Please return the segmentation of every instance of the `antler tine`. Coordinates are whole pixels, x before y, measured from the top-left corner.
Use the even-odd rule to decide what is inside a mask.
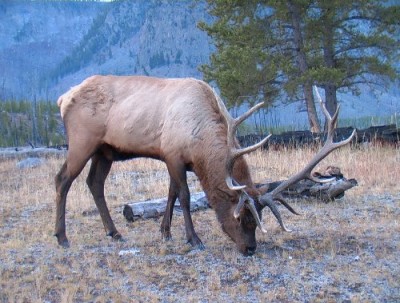
[[[235,209],[234,216],[237,220],[239,218],[241,209],[246,206],[250,211],[256,221],[257,225],[263,233],[267,233],[267,230],[263,226],[260,218],[256,208],[254,200],[243,190],[240,196],[238,204]],[[265,203],[271,210],[277,219],[281,227],[285,231],[290,232],[291,230],[287,228],[284,224],[279,211],[276,206],[273,200],[266,200]],[[284,200],[283,202],[284,204],[289,210],[295,214],[299,214],[293,210]]]
[[[226,178],[226,183],[228,187],[232,190],[241,190],[247,186],[241,185],[234,185],[231,175],[233,169],[234,161],[239,157],[243,155],[251,152],[261,147],[266,143],[270,136],[268,136],[259,142],[251,146],[244,148],[238,148],[235,140],[237,127],[254,112],[263,106],[264,102],[260,102],[251,108],[246,112],[240,116],[235,119],[230,115],[224,103],[218,95],[214,89],[214,94],[216,98],[219,109],[226,122],[228,128],[227,133],[228,157],[226,165],[228,174]]]
[[[257,211],[254,200],[250,197],[246,191],[242,190],[242,192],[240,196],[238,204],[235,209],[234,214],[234,216],[237,220],[240,216],[240,212],[245,205],[248,208],[255,219],[257,225],[263,233],[267,233],[267,231],[263,226],[260,218]]]
[[[333,142],[334,131],[337,123],[339,108],[336,111],[332,117],[331,117],[324,104],[318,92],[318,90],[314,85],[314,89],[320,102],[323,112],[328,122],[328,132],[325,144],[320,150],[302,170],[285,181],[283,182],[273,190],[261,196],[259,200],[262,205],[270,208],[283,229],[287,229],[284,226],[277,208],[274,201],[278,201],[293,213],[297,214],[294,210],[284,199],[281,194],[281,193],[292,185],[303,179],[309,179],[320,183],[324,183],[332,181],[332,179],[319,179],[310,175],[315,166],[332,152],[336,149],[349,143],[355,135],[356,131],[355,129],[348,138],[339,142]]]
[[[263,146],[269,139],[272,135],[273,134],[270,134],[259,142],[255,144],[245,148],[235,149],[237,148],[232,149],[231,154],[233,161],[239,157],[243,155],[251,152]]]
[[[240,116],[235,119],[231,117],[231,116],[224,103],[218,95],[214,89],[214,93],[216,97],[218,106],[226,121],[229,127],[230,126],[234,136],[234,134],[238,126],[239,125],[253,113],[264,105],[264,101],[257,104],[251,108],[246,112]]]
[[[327,140],[333,140],[334,133],[335,127],[336,129],[337,122],[340,106],[340,104],[338,105],[334,114],[332,117],[326,108],[322,99],[319,93],[318,89],[314,84],[313,88],[316,94],[318,100],[321,106],[321,108],[328,122]]]
[[[233,184],[233,180],[230,174],[230,171],[228,175],[226,178],[226,183],[229,189],[236,191],[238,190],[242,190],[247,187],[244,185],[235,185]]]
[[[252,214],[256,221],[257,226],[258,226],[263,233],[267,233],[267,231],[263,226],[262,224],[259,216],[253,199],[249,199],[251,200],[247,200],[247,204],[246,204],[248,208]],[[282,224],[284,223],[282,222],[281,222]]]
[[[283,205],[291,212],[296,215],[300,215],[300,213],[299,213],[292,208],[286,201],[281,194],[277,195],[274,199],[278,201]]]
[[[264,102],[260,102],[251,108],[245,113],[235,119],[234,119],[236,127],[246,119],[253,113],[264,105]]]
[[[263,200],[264,204],[265,202],[264,206],[268,206],[278,221],[281,227],[284,231],[291,232],[291,230],[287,228],[284,224],[279,211],[273,199],[268,197],[268,198]]]
[[[231,116],[224,103],[214,89],[213,91],[216,98],[218,107],[220,111],[220,112],[223,116],[227,125],[228,129],[227,144],[229,148],[233,143],[230,135],[228,134],[235,133],[235,130],[232,130],[232,126],[234,125],[234,120]]]
[[[235,219],[238,219],[240,217],[240,213],[242,209],[245,205],[246,200],[248,197],[247,193],[244,190],[240,196],[239,201],[234,211],[234,215]]]
[[[246,187],[247,186],[241,185],[243,186],[237,186],[233,185],[231,174],[233,168],[234,162],[237,158],[243,155],[251,152],[257,149],[265,144],[271,136],[272,135],[269,135],[259,142],[251,146],[245,148],[239,149],[235,148],[231,148],[229,157],[227,161],[227,165],[228,175],[226,179],[227,186],[232,190],[240,190]]]
[[[232,142],[233,138],[230,134],[235,134],[235,130],[233,129],[232,131],[232,126],[235,124],[233,119],[229,113],[224,103],[214,89],[213,91],[216,98],[218,107],[225,120],[228,129],[227,134],[227,144],[230,151],[231,151],[231,146],[235,144]],[[227,172],[228,172],[226,179],[226,183],[229,189],[230,189],[234,191],[241,190],[247,186],[244,185],[235,185],[233,184],[233,180],[231,176],[231,169],[232,171],[233,161],[232,163],[231,158],[228,154],[227,168]]]
[[[230,161],[233,163],[237,158],[241,156],[249,153],[261,147],[267,142],[271,135],[272,134],[270,134],[259,142],[253,145],[249,146],[245,148],[236,148],[235,144],[230,145],[231,150],[230,153],[231,153],[231,157]],[[235,134],[238,126],[253,113],[264,105],[264,102],[260,102],[251,108],[246,112],[240,116],[235,119],[232,119],[233,122],[231,128],[230,126],[229,137],[231,138],[235,138]]]
[[[347,144],[351,141],[354,136],[357,130],[353,130],[352,134],[346,139],[339,142],[334,143],[333,140],[334,135],[334,131],[336,128],[339,113],[340,107],[340,103],[337,107],[335,112],[332,117],[326,108],[324,103],[319,93],[318,88],[314,85],[313,87],[321,106],[323,112],[328,122],[328,131],[327,136],[326,143],[323,148],[329,143],[332,145],[332,150],[327,152],[328,153],[324,156],[326,157],[331,151]]]

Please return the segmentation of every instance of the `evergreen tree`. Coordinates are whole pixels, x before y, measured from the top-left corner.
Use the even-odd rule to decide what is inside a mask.
[[[59,110],[56,104],[48,101],[35,101],[34,103],[24,100],[17,101],[14,100],[10,101],[0,101],[0,147],[13,146],[22,146],[29,143],[33,146],[65,144],[65,136],[63,132],[63,125],[59,114]]]
[[[239,105],[243,102],[266,101],[269,105],[279,96],[288,97],[292,100],[305,99],[311,131],[320,131],[311,88],[313,84],[321,85],[325,90],[328,112],[333,113],[337,107],[337,91],[359,92],[361,83],[384,85],[398,77],[395,64],[399,54],[399,6],[371,0],[288,0],[284,1],[270,0],[256,1],[220,0],[214,1],[208,0],[208,8],[215,21],[211,24],[200,23],[200,28],[206,31],[214,40],[217,51],[211,56],[210,64],[201,67],[207,81],[215,81],[224,97],[228,99],[228,107]]]
[[[271,52],[263,50],[264,48],[276,45],[269,23],[263,20],[268,17],[266,11],[261,10],[258,1],[237,1],[223,0],[213,1],[208,1],[210,15],[216,16],[215,23],[211,24],[200,22],[199,27],[207,32],[214,40],[217,52],[211,55],[210,65],[202,65],[200,69],[204,74],[206,81],[215,81],[219,88],[221,95],[227,99],[228,107],[240,106],[244,101],[251,104],[261,101],[271,104],[279,92],[278,81],[279,77],[278,58],[271,56]]]
[[[312,45],[318,50],[322,50],[313,58],[316,63],[311,76],[316,83],[324,87],[327,109],[331,114],[337,109],[337,91],[350,91],[356,94],[360,94],[360,84],[367,84],[373,88],[377,86],[383,87],[400,76],[395,65],[399,58],[400,5],[388,5],[386,1],[362,0],[335,0],[329,1],[317,0],[309,13],[309,18],[306,31]]]
[[[201,67],[207,81],[216,81],[224,97],[228,99],[228,106],[240,105],[244,101],[263,101],[270,105],[278,98],[305,99],[312,132],[319,132],[320,130],[312,93],[312,81],[306,77],[309,68],[307,61],[307,51],[303,37],[304,29],[303,21],[310,4],[308,0],[274,1],[237,1],[221,0],[219,1],[208,1],[210,14],[217,18],[214,24],[208,25],[200,22],[200,28],[206,31],[214,40],[217,50],[211,57],[210,64]],[[248,97],[241,99],[242,95]]]

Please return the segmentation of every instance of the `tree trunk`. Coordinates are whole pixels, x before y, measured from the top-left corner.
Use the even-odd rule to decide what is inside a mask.
[[[292,0],[288,0],[287,3],[288,10],[290,14],[292,25],[293,27],[294,41],[296,53],[300,75],[304,75],[307,71],[308,67],[306,55],[304,49],[304,44],[301,30],[300,21],[300,12],[298,7]],[[310,127],[311,132],[315,133],[319,133],[321,131],[319,122],[317,114],[312,91],[312,84],[308,79],[303,85],[303,89],[306,105]]]

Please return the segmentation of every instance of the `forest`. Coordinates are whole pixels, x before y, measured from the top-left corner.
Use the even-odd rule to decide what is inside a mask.
[[[31,145],[32,147],[45,146],[52,146],[65,144],[64,129],[62,125],[58,107],[54,102],[41,100],[32,102],[24,100],[10,100],[1,102],[0,103],[0,147],[14,146],[14,147]]]
[[[359,95],[362,90],[381,88],[399,79],[399,39],[400,27],[398,22],[400,15],[399,6],[389,1],[330,1],[308,0],[266,1],[212,1],[207,1],[209,13],[216,18],[213,23],[200,22],[199,26],[213,38],[217,51],[210,56],[210,63],[200,66],[207,80],[216,82],[222,93],[232,107],[247,103],[253,104],[262,101],[270,105],[277,99],[304,100],[311,132],[319,132],[323,129],[318,118],[312,86],[316,85],[324,90],[327,109],[333,115],[339,103],[338,92],[349,92],[354,95]]]

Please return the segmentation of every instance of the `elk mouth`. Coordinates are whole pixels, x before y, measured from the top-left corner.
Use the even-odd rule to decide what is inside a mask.
[[[255,243],[254,245],[250,244],[250,245],[243,243],[236,243],[236,248],[240,254],[246,257],[250,257],[254,255],[255,254],[257,249],[257,245]]]
[[[239,232],[240,233],[234,232],[232,233],[233,229],[235,231],[241,230],[238,228],[227,229],[225,225],[221,224],[222,229],[227,236],[236,244],[236,248],[240,254],[241,253],[244,256],[250,256],[254,255],[256,251],[257,245],[255,238],[255,229],[253,230],[254,234],[253,235],[254,239],[249,239],[248,237],[252,238],[251,233],[247,235],[244,234]],[[247,240],[247,241],[243,239],[243,235]]]

